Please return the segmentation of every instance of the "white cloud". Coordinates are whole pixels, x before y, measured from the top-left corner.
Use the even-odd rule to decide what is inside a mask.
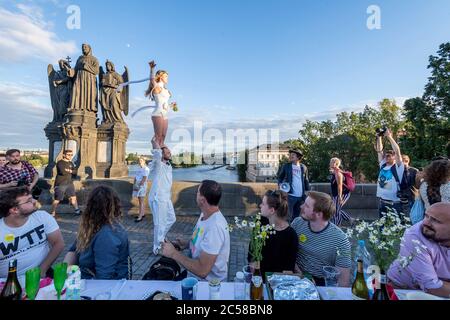
[[[0,82],[0,126],[1,130],[0,139],[0,147],[5,148],[19,147],[32,149],[39,148],[46,148],[48,147],[43,129],[47,123],[52,120],[53,115],[49,100],[47,91],[42,87],[34,86],[29,84]]]
[[[39,7],[20,4],[17,6],[20,12],[12,12],[0,7],[0,61],[7,62],[20,62],[36,58],[44,61],[48,63],[54,63],[61,57],[73,54],[77,51],[76,45],[74,41],[63,41],[52,31],[52,24],[44,20],[44,15],[42,11]]]

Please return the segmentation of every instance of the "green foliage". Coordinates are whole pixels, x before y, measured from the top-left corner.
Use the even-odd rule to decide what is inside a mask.
[[[337,157],[341,159],[345,169],[353,172],[356,179],[362,182],[375,180],[378,173],[378,165],[377,156],[374,150],[376,128],[387,126],[395,132],[404,126],[399,108],[394,100],[384,99],[379,104],[377,108],[366,106],[362,112],[343,112],[337,115],[335,122],[330,120],[318,122],[308,120],[299,132],[300,138],[294,144],[292,140],[285,142],[290,145],[295,145],[304,151],[304,161],[309,168],[311,182],[326,182],[329,175],[329,162],[332,157]]]
[[[431,75],[428,79],[428,83],[426,84],[423,99],[427,106],[433,117],[433,122],[428,124],[427,128],[434,133],[432,143],[434,147],[433,153],[428,156],[444,155],[448,153],[450,147],[449,143],[450,139],[450,42],[441,45],[437,53],[437,56],[430,56],[428,68],[431,70]]]
[[[129,163],[134,164],[138,163],[139,157],[137,154],[138,153],[129,153],[125,160]]]
[[[34,166],[32,167],[38,168],[44,166],[48,164],[48,159],[47,157],[43,157],[37,154],[30,154],[32,155],[23,156],[22,159],[28,162]]]
[[[394,100],[383,99],[376,108],[366,106],[362,112],[344,112],[337,114],[335,122],[330,120],[319,122],[307,120],[299,132],[299,139],[285,142],[304,151],[304,161],[309,168],[311,182],[327,182],[329,160],[333,157],[341,158],[345,169],[352,171],[357,181],[362,182],[376,181],[378,173],[378,166],[377,155],[374,149],[376,128],[389,127],[394,134],[394,138],[399,144],[402,153],[410,156],[412,165],[420,168],[425,166],[434,157],[440,155],[449,155],[450,151],[450,43],[445,43],[440,46],[436,56],[430,56],[428,68],[432,71],[428,80],[423,97],[410,99],[405,102],[403,108],[399,107]],[[384,150],[392,148],[384,140]]]

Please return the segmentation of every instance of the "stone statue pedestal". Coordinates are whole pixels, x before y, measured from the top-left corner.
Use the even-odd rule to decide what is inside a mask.
[[[96,177],[99,178],[128,177],[128,168],[125,162],[125,146],[130,132],[126,123],[116,122],[118,123],[104,123],[98,128],[97,145],[97,164],[96,162],[97,172]]]
[[[63,140],[62,136],[61,131],[62,122],[50,122],[44,129],[46,136],[49,141],[49,161],[47,166],[45,169],[44,174],[45,178],[51,178],[56,176],[56,163],[58,158],[62,152]]]

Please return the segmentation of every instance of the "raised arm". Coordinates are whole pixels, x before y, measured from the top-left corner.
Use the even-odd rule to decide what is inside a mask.
[[[397,166],[398,165],[402,163],[402,158],[400,148],[399,146],[393,137],[390,129],[387,129],[385,133],[385,135],[391,144],[392,147],[395,153],[395,158]]]
[[[378,135],[376,137],[376,143],[375,150],[377,153],[379,163],[380,162],[382,161],[384,157],[383,154],[383,146],[382,137]]]

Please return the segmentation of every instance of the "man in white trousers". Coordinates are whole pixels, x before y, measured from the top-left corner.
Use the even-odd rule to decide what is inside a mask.
[[[172,174],[172,167],[169,161],[171,158],[171,152],[169,148],[165,146],[161,147],[153,137],[152,142],[153,151],[152,152],[153,158],[150,167],[150,172],[149,177],[152,181],[151,189],[148,196],[149,204],[153,215],[154,233],[153,254],[158,255],[163,242],[167,233],[176,220],[174,209],[171,200]]]

